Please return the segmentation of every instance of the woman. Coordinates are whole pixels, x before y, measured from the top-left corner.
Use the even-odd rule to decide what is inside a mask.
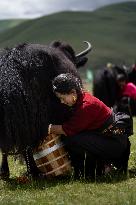
[[[136,114],[136,85],[131,82],[128,82],[127,77],[123,74],[118,74],[117,79],[118,98],[117,101],[114,107],[115,110],[117,110],[125,112],[132,116],[135,116]]]
[[[119,88],[119,98],[121,98],[125,96],[128,97],[133,98],[131,99],[136,100],[136,85],[131,82],[127,82],[127,80],[125,76],[123,74],[119,74],[117,77],[117,84]]]
[[[79,80],[74,76],[68,73],[59,75],[52,81],[53,90],[56,95],[60,100],[60,102],[65,104],[73,109],[73,114],[68,121],[65,122],[61,125],[54,125],[50,124],[48,130],[48,134],[52,133],[55,134],[63,134],[63,139],[66,144],[68,150],[74,167],[76,176],[83,175],[84,173],[84,168],[87,167],[85,172],[86,177],[90,176],[94,173],[93,170],[95,159],[108,160],[117,159],[121,157],[127,146],[127,135],[125,131],[124,127],[119,128],[114,126],[115,118],[114,114],[110,108],[97,98],[93,96],[88,92],[84,91],[81,85]]]

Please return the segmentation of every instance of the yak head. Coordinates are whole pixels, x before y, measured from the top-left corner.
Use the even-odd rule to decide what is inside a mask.
[[[71,73],[80,79],[82,85],[82,80],[78,71],[78,68],[82,66],[84,66],[88,59],[86,56],[90,51],[91,51],[92,47],[90,43],[86,41],[84,42],[87,44],[87,48],[78,54],[75,54],[75,52],[71,46],[65,42],[58,41],[54,41],[48,46],[50,47],[48,51],[51,55],[50,55],[52,58],[54,62],[52,68],[51,79],[57,75],[61,73]],[[50,117],[54,120],[52,122],[53,124],[55,118],[55,123],[57,120],[57,123],[62,121],[63,122],[65,118],[66,120],[68,115],[69,118],[69,114],[67,115],[67,110],[70,114],[69,110],[66,105],[63,105],[59,103],[59,100],[55,98],[54,94],[51,92],[50,98],[52,99],[50,104],[53,105],[50,107],[54,108],[53,117]],[[61,113],[60,110],[64,110]],[[59,115],[58,113],[57,111],[59,111]],[[57,102],[58,100],[58,103],[55,102]],[[49,51],[50,49],[50,53]]]
[[[73,49],[68,43],[59,41],[55,41],[51,43],[50,46],[61,50],[75,65],[77,69],[78,68],[85,65],[85,64],[88,60],[89,59],[85,56],[91,51],[92,47],[91,44],[87,41],[85,41],[83,42],[87,44],[87,48],[81,52],[77,54],[75,54],[75,51]]]

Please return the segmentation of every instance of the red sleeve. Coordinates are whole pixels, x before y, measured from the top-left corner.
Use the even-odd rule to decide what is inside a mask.
[[[131,97],[134,99],[136,99],[136,86],[135,85],[131,83],[129,86],[130,86],[131,93],[130,91],[131,94]]]
[[[80,132],[81,131],[85,130],[91,122],[92,121],[94,120],[94,116],[91,115],[91,113],[95,113],[93,111],[93,107],[95,106],[91,105],[90,107],[90,104],[86,102],[83,104],[79,106],[81,107],[78,107],[78,108],[75,112],[73,116],[71,117],[69,121],[65,122],[62,126],[63,129],[65,133],[69,136],[75,135],[76,134]]]
[[[128,83],[124,91],[123,95],[125,95],[130,97],[135,100],[136,100],[136,86],[132,83]]]

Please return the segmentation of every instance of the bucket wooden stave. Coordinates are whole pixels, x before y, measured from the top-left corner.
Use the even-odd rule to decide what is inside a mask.
[[[39,147],[35,149],[33,155],[37,166],[40,170],[42,172],[49,178],[54,177],[60,175],[65,175],[71,172],[71,162],[70,162],[68,154],[65,149],[63,144],[60,139],[60,135],[49,134],[47,137],[43,142],[42,144],[38,146]]]

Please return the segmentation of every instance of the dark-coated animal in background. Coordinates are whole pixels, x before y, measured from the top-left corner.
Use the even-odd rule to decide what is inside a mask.
[[[134,100],[127,97],[120,99],[118,97],[118,91],[117,78],[118,74],[123,74],[129,82],[131,82],[135,83],[134,81],[134,77],[136,74],[136,69],[131,69],[127,68],[124,66],[119,66],[113,65],[113,66],[109,68],[107,67],[100,69],[99,69],[94,72],[93,91],[94,96],[98,97],[101,100],[107,105],[114,108],[116,112],[119,111],[125,112],[133,116],[135,116],[136,114],[136,103]]]
[[[88,46],[86,50],[76,55],[72,47],[68,43],[56,41],[47,46],[38,44],[20,44],[15,47],[3,50],[0,56],[0,128],[0,146],[2,153],[1,178],[6,178],[10,175],[7,157],[9,153],[22,153],[25,158],[27,166],[27,171],[34,177],[38,175],[39,171],[35,165],[33,158],[31,149],[38,145],[47,134],[48,124],[55,121],[58,122],[64,121],[68,116],[67,108],[60,103],[52,92],[51,83],[52,79],[59,74],[69,72],[80,78],[77,69],[77,67],[83,66],[87,61],[86,55],[91,49],[91,45],[89,42],[85,42]],[[60,114],[58,119],[56,113],[55,110]],[[65,115],[61,116],[64,110]]]
[[[124,112],[130,115],[131,117],[131,134],[133,134],[133,120],[132,116],[135,115],[136,115],[136,102],[135,104],[131,98],[131,100],[127,97],[118,100],[118,87],[116,79],[118,74],[122,74],[126,76],[127,79],[128,75],[128,72],[125,66],[114,66],[114,65],[109,68],[110,67],[104,67],[106,68],[99,69],[94,73],[93,90],[93,94],[101,100],[108,106],[113,108],[114,112]],[[128,141],[127,148],[123,155],[122,154],[122,158],[117,160],[112,160],[111,163],[119,170],[123,172],[127,173],[128,163],[130,153],[130,149],[131,145],[128,137]]]

